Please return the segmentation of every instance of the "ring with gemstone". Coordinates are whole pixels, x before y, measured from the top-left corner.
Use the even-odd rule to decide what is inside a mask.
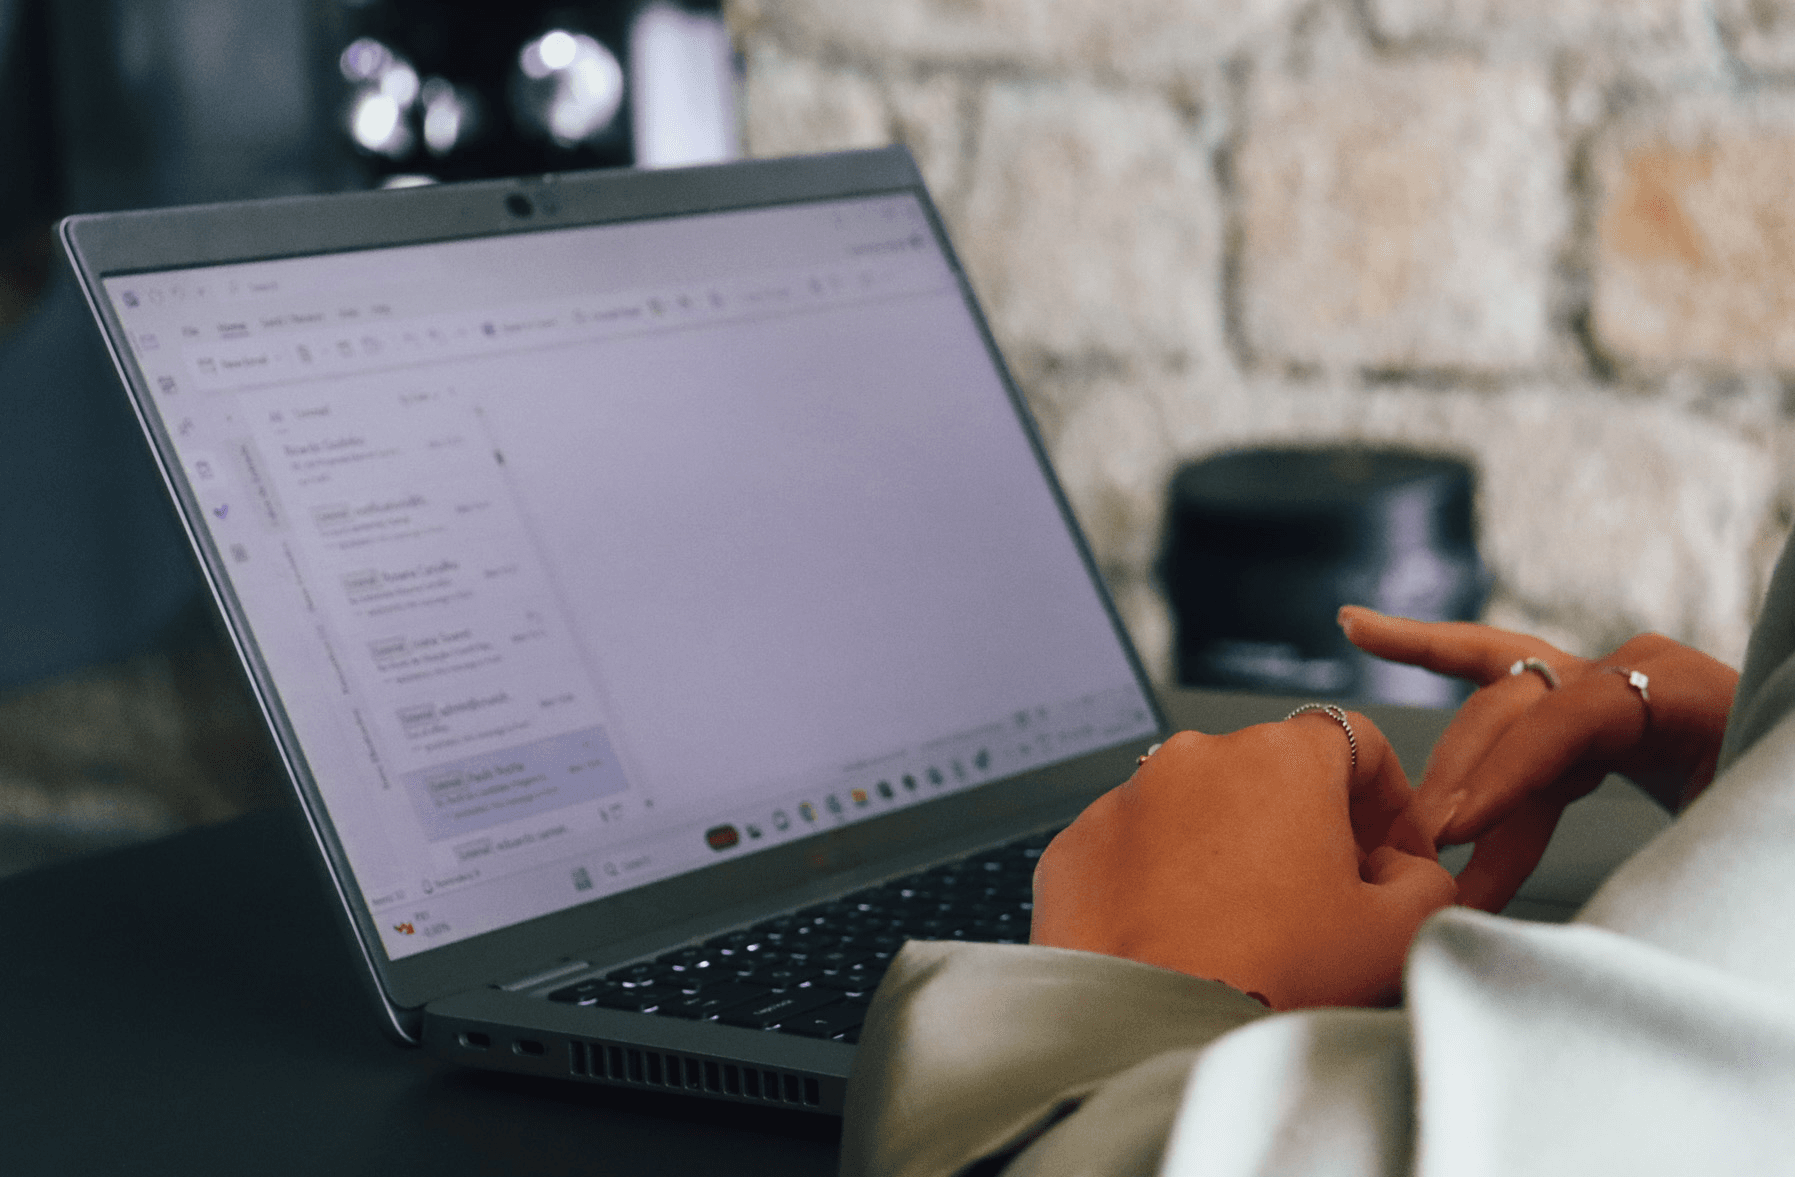
[[[1560,684],[1559,676],[1549,664],[1537,657],[1528,657],[1516,660],[1510,667],[1509,676],[1519,676],[1529,671],[1537,672],[1546,683],[1549,689],[1557,689]]]
[[[1604,672],[1624,676],[1627,685],[1637,692],[1642,703],[1645,707],[1647,728],[1652,725],[1652,712],[1649,691],[1649,677],[1642,672],[1624,667],[1609,667]]]

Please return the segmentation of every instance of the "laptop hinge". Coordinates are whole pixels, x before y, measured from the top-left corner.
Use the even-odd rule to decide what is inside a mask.
[[[514,992],[528,989],[590,968],[589,962],[583,961],[570,961],[507,983],[502,983],[494,986],[502,991]]]

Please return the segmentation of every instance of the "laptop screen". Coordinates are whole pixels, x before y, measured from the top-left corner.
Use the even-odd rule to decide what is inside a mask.
[[[273,686],[390,957],[398,958],[1152,733],[1156,719],[956,277],[916,196],[896,194],[106,278],[104,285]]]

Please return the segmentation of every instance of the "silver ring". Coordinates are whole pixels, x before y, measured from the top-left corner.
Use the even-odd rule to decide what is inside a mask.
[[[1155,743],[1143,754],[1139,755],[1137,759],[1137,767],[1145,764],[1163,745],[1162,743]]]
[[[1649,677],[1642,672],[1624,667],[1609,667],[1604,672],[1624,676],[1627,685],[1637,692],[1645,709],[1647,727],[1651,727],[1652,719],[1649,691]]]
[[[1559,677],[1552,667],[1542,659],[1535,657],[1527,657],[1516,661],[1509,667],[1509,676],[1519,676],[1528,671],[1537,672],[1545,681],[1549,689],[1557,689],[1560,685]]]
[[[1320,703],[1309,703],[1296,708],[1285,717],[1286,721],[1306,712],[1315,711],[1322,712],[1339,724],[1344,732],[1349,745],[1351,771],[1356,773],[1357,763],[1357,740],[1345,711],[1336,705]]]

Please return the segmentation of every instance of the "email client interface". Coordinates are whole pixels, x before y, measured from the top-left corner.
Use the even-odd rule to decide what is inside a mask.
[[[916,198],[894,195],[114,277],[103,283],[253,638],[390,957],[397,958],[1151,733],[1155,720],[955,277]]]

